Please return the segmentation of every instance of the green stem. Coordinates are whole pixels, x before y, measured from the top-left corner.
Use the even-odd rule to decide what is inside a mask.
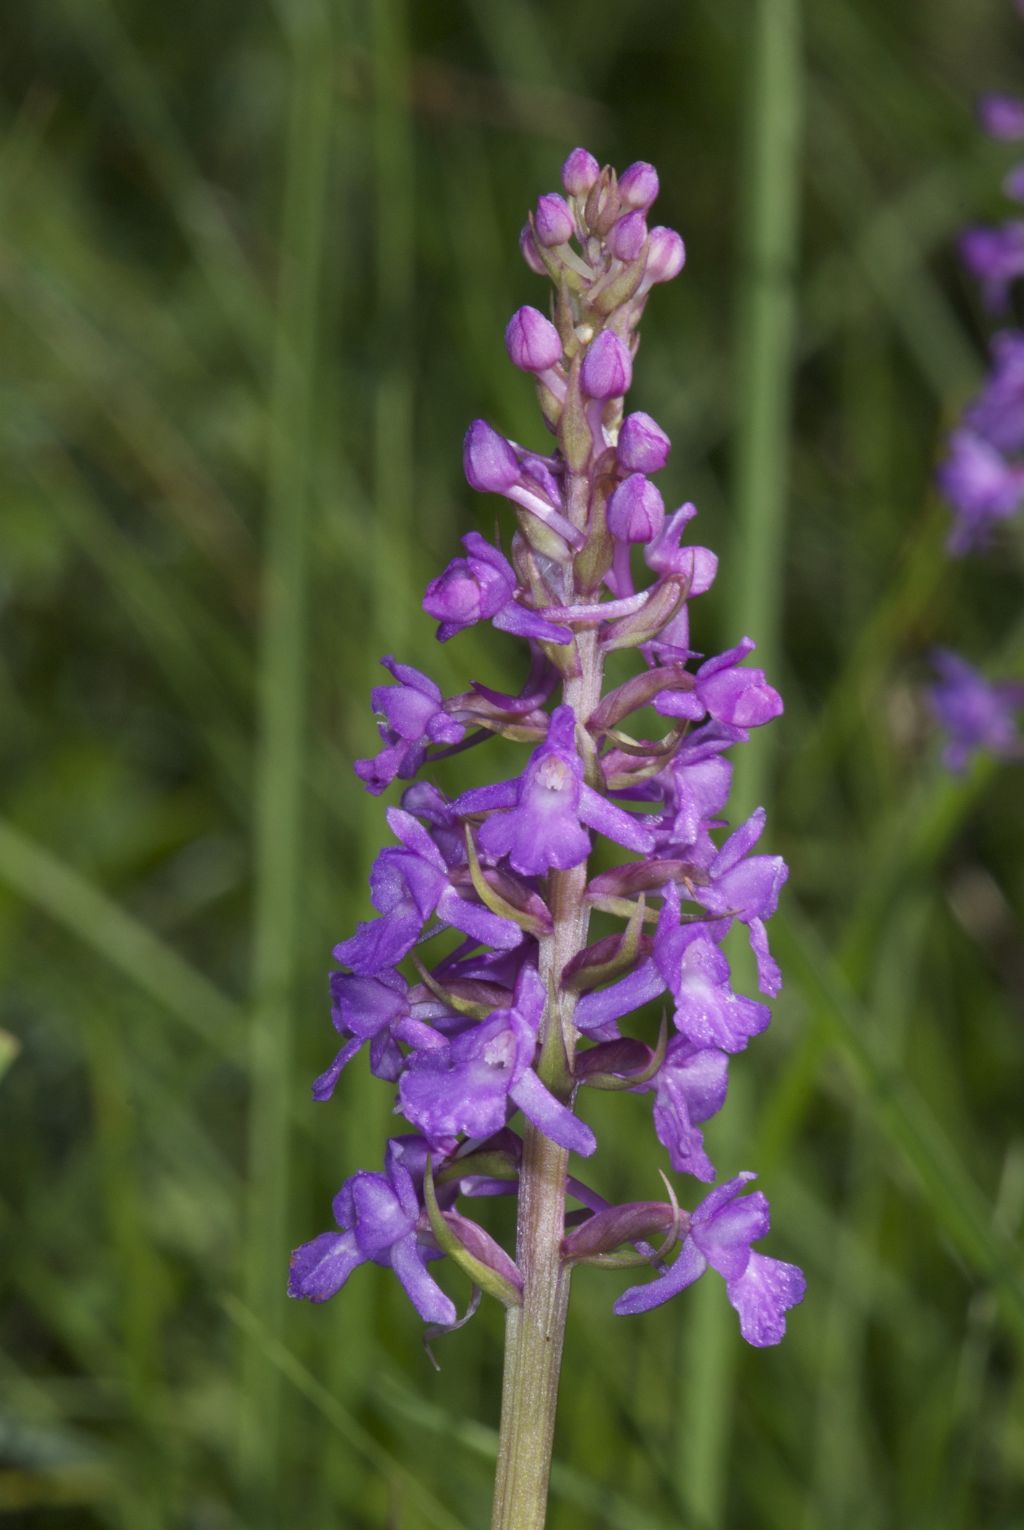
[[[542,1530],[545,1518],[561,1358],[571,1275],[559,1258],[559,1245],[564,1234],[564,1208],[568,1153],[529,1124],[525,1128],[520,1187],[517,1258],[524,1275],[523,1305],[508,1311],[500,1438],[492,1530]]]
[[[568,1153],[527,1122],[520,1176],[516,1258],[524,1279],[522,1307],[508,1309],[501,1420],[492,1530],[544,1530],[559,1378],[571,1276],[558,1254],[564,1228]],[[552,1026],[560,1027],[570,1057],[576,1034],[572,1023],[576,996],[559,988],[560,975],[566,964],[586,943],[589,914],[583,895],[588,875],[586,862],[572,870],[551,873],[549,891],[554,932],[540,943],[539,970],[553,996],[544,1023],[540,1052]],[[579,636],[580,675],[565,682],[564,699],[581,721],[589,716],[601,696],[602,662],[595,632]]]

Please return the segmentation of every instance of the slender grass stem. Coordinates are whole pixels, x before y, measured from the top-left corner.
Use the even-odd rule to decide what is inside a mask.
[[[239,1009],[220,989],[160,938],[76,870],[7,821],[0,819],[0,882],[70,932],[157,1001],[159,1005],[207,1044],[229,1056],[234,1051],[241,1017]]]
[[[733,542],[729,642],[749,632],[759,644],[760,657],[769,674],[777,676],[789,435],[790,392],[795,342],[795,285],[802,79],[799,0],[759,0],[752,29],[745,195],[746,247],[740,276],[739,327],[735,367],[739,393],[735,491],[737,527]],[[701,1522],[720,1523],[725,1499],[736,1353],[730,1314],[709,1282],[697,1288],[690,1312],[679,1403],[679,1495]],[[737,821],[765,800],[772,730],[752,739],[737,758],[732,800]],[[732,1100],[717,1135],[720,1159],[733,1171],[748,1127],[738,1101]]]
[[[111,0],[63,0],[63,8],[96,61],[103,79],[116,94],[138,137],[139,145],[192,250],[196,265],[257,370],[265,365],[268,305],[245,256],[243,247],[214,190],[203,177],[165,102],[159,79],[121,21]]]
[[[414,489],[412,465],[413,387],[410,341],[415,281],[414,250],[415,189],[406,11],[405,0],[375,0],[369,10],[373,53],[373,145],[376,186],[375,272],[379,367],[374,422],[374,497],[377,508],[377,531],[374,550],[374,629],[389,646],[400,652],[406,639],[406,611],[416,606],[408,560],[414,525]]]
[[[249,1219],[246,1288],[249,1304],[271,1337],[282,1333],[291,1133],[289,1115],[293,1007],[302,871],[302,805],[304,781],[308,527],[316,397],[318,305],[323,254],[323,220],[327,194],[331,113],[330,18],[321,0],[308,0],[290,13],[291,93],[271,418],[261,644],[261,715],[255,832],[256,890],[253,930]],[[249,1337],[242,1357],[241,1470],[254,1507],[254,1522],[281,1524],[281,1505],[275,1500],[282,1425],[279,1378],[260,1343]]]
[[[347,670],[358,698],[381,681],[378,659],[387,652],[408,658],[409,614],[419,604],[410,567],[415,511],[413,457],[413,356],[416,192],[406,0],[345,0],[344,42],[369,65],[370,104],[351,120],[352,143],[364,145],[370,161],[364,176],[353,162],[346,173],[350,197],[367,197],[367,225],[354,228],[350,252],[357,272],[361,256],[360,243],[368,228],[372,247],[372,285],[369,293],[353,280],[351,302],[372,315],[374,364],[371,372],[356,371],[347,385],[355,395],[372,376],[370,469],[372,514],[367,523],[363,556],[353,558],[360,571],[350,587],[350,598],[363,606],[365,621],[348,633]],[[376,1334],[382,1326],[380,1293],[353,1281],[345,1308],[337,1314],[338,1340],[331,1350],[326,1373],[331,1391],[353,1410],[361,1406],[376,1363]],[[360,1162],[368,1144],[387,1130],[389,1104],[383,1096],[360,1090],[347,1116],[345,1157]],[[335,1454],[327,1461],[325,1490],[351,1514],[358,1513],[371,1479],[353,1472],[347,1460]],[[365,867],[377,853],[380,830],[374,815],[363,811],[352,820],[352,863]],[[372,724],[360,720],[356,753],[372,753]],[[349,794],[333,790],[340,803]]]

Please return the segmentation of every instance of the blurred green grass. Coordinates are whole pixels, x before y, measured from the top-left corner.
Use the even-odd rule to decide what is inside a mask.
[[[330,947],[367,908],[365,881],[383,814],[356,791],[349,763],[373,744],[367,693],[380,652],[418,659],[432,642],[418,595],[464,530],[494,517],[460,482],[461,431],[480,412],[525,441],[540,441],[529,390],[503,359],[502,323],[539,289],[515,250],[523,212],[578,140],[616,163],[651,157],[663,173],[661,216],[687,236],[690,266],[649,308],[635,397],[674,435],[665,493],[697,500],[702,539],[723,553],[722,583],[693,613],[701,647],[763,636],[788,712],[745,789],[771,801],[770,839],[792,866],[776,940],[788,978],[769,1036],[734,1069],[734,1107],[708,1130],[725,1172],[757,1167],[776,1211],[772,1250],[807,1267],[811,1292],[779,1351],[742,1351],[720,1290],[630,1323],[611,1319],[609,1277],[585,1270],[575,1281],[551,1518],[556,1527],[1017,1528],[1024,1520],[1021,1034],[1024,837],[1015,775],[983,762],[961,783],[943,777],[918,697],[927,646],[944,640],[1021,665],[1020,562],[949,570],[930,477],[941,434],[980,373],[986,324],[950,253],[960,223],[996,213],[1003,156],[975,133],[971,97],[1024,81],[1024,35],[1008,1],[907,7],[833,0],[805,8],[788,75],[770,72],[754,21],[789,11],[774,0],[635,5],[310,0],[158,10],[137,0],[42,0],[6,39],[0,154],[2,781],[0,836],[1,1027],[21,1044],[0,1080],[0,1219],[4,1253],[0,1521],[46,1530],[264,1525],[473,1526],[486,1521],[500,1370],[501,1315],[488,1311],[440,1347],[435,1375],[402,1295],[367,1271],[328,1309],[289,1306],[282,1295],[288,1249],[322,1227],[339,1180],[378,1157],[389,1119],[386,1092],[350,1069],[332,1106],[313,1108],[305,1090],[332,1051],[324,994]],[[659,1161],[643,1099],[596,1103],[621,1144],[595,1167],[608,1194],[646,1194]],[[514,646],[474,632],[429,656],[439,684],[516,682]],[[801,122],[793,209],[760,129],[798,105]]]

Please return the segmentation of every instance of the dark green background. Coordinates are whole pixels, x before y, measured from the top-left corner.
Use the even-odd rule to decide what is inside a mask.
[[[779,32],[789,1],[241,1],[41,0],[6,19],[0,169],[0,353],[2,357],[0,1023],[22,1046],[0,1085],[0,1219],[4,1324],[0,1400],[0,1522],[36,1530],[227,1530],[233,1526],[476,1527],[487,1522],[503,1326],[493,1306],[425,1358],[418,1321],[388,1274],[367,1269],[326,1309],[284,1303],[288,1249],[328,1225],[330,1194],[357,1165],[376,1167],[389,1122],[387,1089],[353,1066],[332,1105],[312,1106],[307,1083],[333,1055],[325,988],[331,946],[367,911],[366,870],[384,834],[383,806],[360,793],[349,764],[374,746],[367,696],[381,652],[425,664],[449,692],[472,678],[516,685],[521,658],[510,639],[477,630],[436,651],[418,596],[469,527],[491,530],[496,510],[461,482],[460,437],[475,414],[539,446],[531,388],[505,361],[500,333],[511,310],[544,294],[515,248],[526,209],[578,141],[620,166],[644,156],[663,173],[659,215],[688,239],[688,270],[650,302],[633,398],[674,435],[665,498],[698,502],[700,538],[723,554],[720,585],[693,608],[697,646],[712,652],[752,629],[787,700],[786,716],[749,756],[791,879],[773,930],[788,981],[770,1031],[733,1066],[733,1099],[707,1138],[723,1173],[756,1167],[775,1210],[767,1251],[805,1265],[810,1291],[779,1350],[747,1351],[719,1283],[636,1321],[610,1316],[622,1279],[589,1269],[575,1280],[557,1446],[552,1526],[764,1530],[1017,1530],[1024,1521],[1024,1302],[1018,1236],[1024,1199],[1020,923],[1024,900],[1019,771],[983,764],[959,782],[943,776],[920,690],[935,641],[1020,672],[1020,547],[950,569],[931,478],[944,431],[980,376],[988,322],[952,255],[963,222],[1003,214],[998,185],[1011,156],[978,135],[970,106],[979,90],[1024,86],[1024,27],[1007,0],[812,0],[795,59]],[[587,1109],[603,1137],[593,1175],[606,1194],[659,1194],[648,1102],[623,1096]],[[797,204],[752,158],[790,114],[800,123]],[[464,781],[517,768],[501,745],[467,761]]]

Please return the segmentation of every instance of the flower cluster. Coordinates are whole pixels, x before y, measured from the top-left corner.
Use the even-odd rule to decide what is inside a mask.
[[[618,175],[578,148],[563,166],[564,195],[542,195],[520,236],[526,264],[555,285],[550,314],[524,306],[511,317],[504,336],[510,362],[532,378],[553,449],[535,452],[476,419],[464,438],[464,471],[471,488],[507,500],[514,516],[506,551],[473,531],[423,600],[442,643],[482,621],[523,643],[530,661],[517,695],[475,684],[451,698],[413,667],[384,659],[391,681],[372,693],[384,747],[355,768],[370,793],[409,781],[387,818],[394,842],[378,854],[369,882],[376,915],[336,947],[331,990],[339,1051],[313,1088],[317,1100],[330,1097],[344,1068],[368,1045],[370,1072],[396,1088],[396,1107],[412,1130],[389,1141],[383,1173],[356,1172],[334,1200],[336,1227],[293,1254],[290,1294],[324,1301],[365,1261],[391,1266],[424,1321],[445,1328],[456,1323],[455,1307],[428,1270],[444,1254],[508,1306],[520,1302],[527,1272],[456,1201],[518,1192],[526,1144],[539,1134],[561,1150],[566,1194],[581,1205],[566,1216],[562,1260],[647,1267],[653,1277],[618,1298],[616,1313],[637,1313],[667,1300],[711,1267],[722,1276],[745,1338],[757,1346],[777,1343],[805,1285],[797,1267],[751,1250],[769,1230],[769,1205],[745,1172],[716,1187],[689,1213],[674,1200],[610,1205],[568,1169],[568,1154],[593,1158],[599,1144],[574,1106],[587,1087],[651,1096],[654,1129],[674,1170],[709,1185],[717,1179],[700,1127],[724,1105],[730,1060],[770,1023],[768,1004],[735,991],[724,941],[735,926],[747,932],[762,998],[775,996],[782,982],[765,933],[788,872],[781,857],[759,851],[764,811],[729,825],[730,751],[783,711],[781,697],[750,659],[751,639],[709,658],[690,647],[689,602],[712,586],[718,561],[710,550],[687,541],[694,506],[668,513],[653,477],[669,459],[669,437],[647,413],[625,413],[642,315],[653,288],[681,272],[686,252],[677,232],[648,223],[659,176],[643,162]],[[518,773],[450,799],[419,774],[435,760],[500,737],[531,749]],[[666,1014],[656,1040],[637,1011],[658,1000]],[[605,664],[615,655],[616,683],[605,684]]]
[[[1014,328],[999,331],[991,341],[990,370],[980,393],[970,402],[949,439],[947,453],[938,471],[940,489],[955,517],[947,545],[953,557],[989,548],[999,530],[1019,515],[1024,501],[1024,331]],[[931,706],[947,739],[943,760],[952,771],[963,770],[975,752],[984,749],[1006,758],[1024,758],[1017,718],[1024,704],[1024,685],[991,681],[957,655],[941,649],[933,658],[938,680],[930,692]],[[963,234],[959,248],[965,269],[979,282],[984,304],[998,313],[1007,310],[1011,287],[1024,272],[1024,221],[1014,217],[999,226],[972,227]],[[1024,141],[1024,99],[991,94],[981,100],[979,114],[984,131],[998,141]],[[1016,202],[1024,201],[1024,164],[1010,170],[1003,185],[1008,196]]]

